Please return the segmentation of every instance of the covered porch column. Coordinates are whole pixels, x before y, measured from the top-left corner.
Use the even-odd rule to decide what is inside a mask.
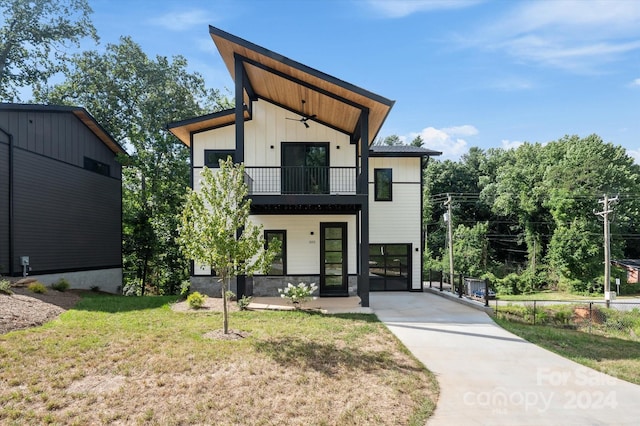
[[[360,168],[360,174],[358,184],[358,194],[364,195],[361,207],[360,218],[360,275],[358,279],[358,294],[361,300],[361,307],[369,307],[369,193],[368,177],[369,173],[369,109],[363,108],[361,113],[359,122],[360,130],[360,157],[361,161]]]

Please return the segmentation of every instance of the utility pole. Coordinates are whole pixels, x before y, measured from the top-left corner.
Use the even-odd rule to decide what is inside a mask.
[[[447,200],[444,204],[447,208],[447,212],[445,215],[445,221],[447,222],[448,230],[447,228],[448,234],[449,256],[450,283],[451,285],[451,292],[454,293],[454,274],[453,251],[452,223],[452,198],[450,194],[447,194]]]
[[[604,276],[604,296],[607,309],[610,305],[611,296],[610,285],[610,225],[609,214],[613,213],[612,205],[618,202],[618,196],[610,199],[606,193],[601,200],[598,201],[599,204],[603,204],[603,210],[600,212],[593,212],[597,215],[603,217],[604,225],[604,265],[605,269]]]

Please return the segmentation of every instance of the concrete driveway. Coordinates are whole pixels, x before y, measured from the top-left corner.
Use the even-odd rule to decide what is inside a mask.
[[[428,421],[427,425],[640,425],[640,387],[611,377],[575,363],[529,343],[497,326],[486,313],[433,294],[425,293],[371,293],[370,304],[377,316],[437,378],[440,386],[440,395],[435,413]]]

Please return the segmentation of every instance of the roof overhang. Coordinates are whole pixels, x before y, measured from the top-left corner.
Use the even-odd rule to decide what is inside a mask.
[[[120,144],[103,128],[87,110],[81,107],[60,105],[26,104],[0,103],[0,109],[4,110],[23,111],[35,111],[52,112],[71,113],[78,119],[115,154],[127,154]]]
[[[238,78],[235,69],[236,60],[241,61],[244,75],[244,91],[243,96],[245,105],[250,105],[251,101],[261,98],[301,115],[316,115],[312,120],[351,135],[352,143],[360,139],[360,122],[363,112],[368,114],[368,135],[366,143],[370,145],[374,141],[395,102],[297,62],[216,28],[209,26],[210,35],[221,55],[234,81]]]
[[[77,107],[72,109],[71,112],[93,132],[114,154],[122,154],[127,155],[126,151],[115,140],[84,108]]]
[[[235,109],[229,109],[181,121],[168,124],[166,128],[187,146],[191,146],[191,134],[213,129],[230,125],[235,123]],[[245,121],[250,119],[249,111],[245,107],[244,116]]]
[[[369,155],[371,157],[430,157],[442,155],[442,152],[424,148],[404,145],[392,146],[375,146],[375,145],[370,148]]]

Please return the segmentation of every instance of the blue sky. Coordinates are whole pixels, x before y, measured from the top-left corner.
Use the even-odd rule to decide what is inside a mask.
[[[212,89],[233,88],[232,81],[208,34],[209,24],[321,71],[397,102],[378,136],[398,135],[408,142],[419,134],[426,142],[425,147],[443,152],[442,158],[456,160],[472,146],[484,148],[513,147],[525,141],[546,143],[568,134],[586,136],[595,132],[608,142],[624,146],[640,165],[640,0],[483,1],[479,0],[324,0],[149,1],[89,0],[94,12],[92,18],[103,44],[117,41],[121,35],[130,35],[150,56],[186,56],[190,70],[200,72]]]

